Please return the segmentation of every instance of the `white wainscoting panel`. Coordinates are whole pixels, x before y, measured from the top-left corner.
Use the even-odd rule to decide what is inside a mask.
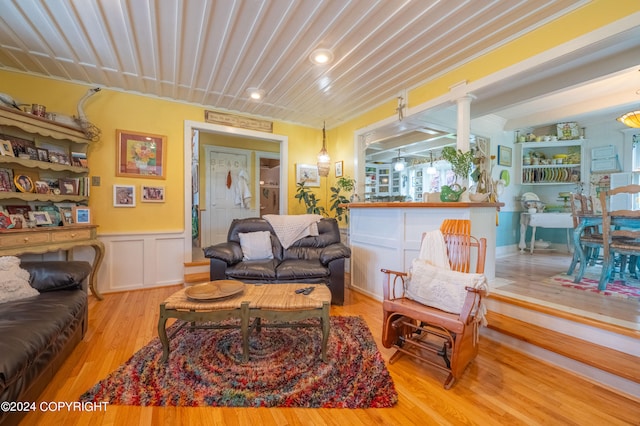
[[[101,293],[106,294],[111,292],[150,288],[171,285],[179,284],[184,282],[184,234],[180,232],[172,232],[170,233],[115,234],[99,235],[99,239],[105,244],[105,257],[98,273],[98,288]]]

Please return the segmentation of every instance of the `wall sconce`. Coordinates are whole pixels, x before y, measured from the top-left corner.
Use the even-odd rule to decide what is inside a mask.
[[[330,167],[330,157],[326,149],[326,135],[325,124],[323,121],[323,142],[321,151],[318,153],[317,160],[318,174],[323,177],[327,177],[329,173]]]

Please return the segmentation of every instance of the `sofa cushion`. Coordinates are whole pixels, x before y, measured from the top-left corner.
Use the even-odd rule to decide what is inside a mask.
[[[53,261],[37,261],[33,262],[23,262],[22,265],[30,274],[30,285],[41,293],[52,291],[63,290],[77,289],[81,288],[83,281],[88,277],[91,272],[91,266],[88,262],[78,261],[67,262]]]
[[[20,385],[14,392],[28,384],[41,373],[51,359],[59,352],[66,342],[69,334],[75,331],[79,321],[84,317],[87,306],[87,293],[81,290],[76,291],[51,292],[40,294],[34,298],[16,301],[4,304],[0,310],[0,351],[1,355],[0,360],[0,389],[9,387],[17,380],[23,380],[25,384]]]
[[[255,280],[273,281],[276,277],[276,267],[279,262],[275,259],[264,260],[244,261],[227,267],[225,273],[228,279],[237,279],[241,281]]]
[[[318,259],[300,259],[296,260],[285,260],[278,265],[276,269],[276,279],[290,281],[301,280],[301,281],[312,278],[321,278],[328,277],[330,273],[329,269],[321,264]]]
[[[268,231],[256,231],[258,232],[240,233],[238,234],[243,255],[243,260],[254,260],[273,259],[273,255],[271,239],[271,233]]]

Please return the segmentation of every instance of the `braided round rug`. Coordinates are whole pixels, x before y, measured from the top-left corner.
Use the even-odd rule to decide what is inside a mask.
[[[203,406],[353,408],[390,407],[397,402],[398,397],[392,380],[365,321],[358,317],[331,316],[331,328],[328,346],[328,363],[321,362],[321,327],[293,328],[277,328],[263,327],[260,333],[252,332],[250,338],[250,360],[243,365],[240,331],[236,329],[194,330],[181,329],[171,340],[171,351],[167,363],[161,363],[162,347],[157,337],[136,353],[124,364],[81,396],[80,401],[107,401],[111,404],[147,406]]]

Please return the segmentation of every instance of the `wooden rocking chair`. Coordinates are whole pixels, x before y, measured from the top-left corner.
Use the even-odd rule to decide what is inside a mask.
[[[395,347],[397,351],[389,361],[391,365],[403,354],[407,354],[450,373],[443,385],[448,390],[459,379],[469,363],[475,358],[478,352],[478,331],[482,297],[486,295],[486,290],[466,287],[466,298],[459,314],[451,313],[426,305],[406,297],[407,273],[382,269],[384,275],[383,292],[384,296],[383,307],[384,316],[382,341],[385,348]],[[468,273],[470,268],[472,248],[475,248],[477,259],[474,271],[479,274],[484,272],[486,252],[486,241],[483,237],[479,240],[469,235],[470,222],[466,220],[446,220],[441,227],[447,249],[447,253],[452,270]],[[401,293],[396,297],[396,287],[399,282],[402,286]],[[431,353],[430,357],[423,356]],[[439,355],[442,359],[432,355]]]

